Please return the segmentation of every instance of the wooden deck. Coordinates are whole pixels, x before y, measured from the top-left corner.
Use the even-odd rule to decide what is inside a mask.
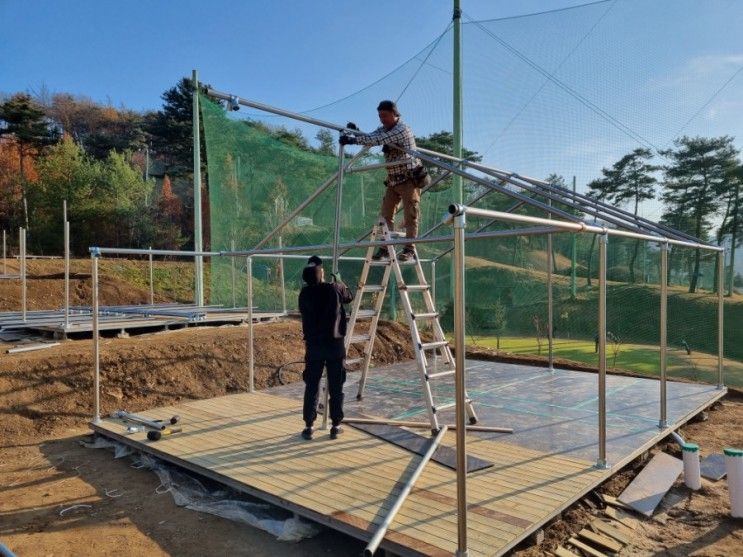
[[[302,440],[298,433],[302,427],[301,402],[265,393],[245,393],[150,410],[142,414],[158,420],[179,413],[183,432],[151,443],[143,433],[124,435],[125,427],[119,421],[107,419],[91,426],[99,433],[273,503],[328,526],[368,541],[420,457],[346,425],[342,437],[332,441],[320,430],[312,442]],[[593,468],[593,462],[546,453],[503,442],[468,436],[468,452],[496,465],[468,475],[469,547],[471,555],[501,555],[613,473]],[[381,545],[400,555],[452,555],[456,550],[457,533],[455,472],[443,466],[430,462]],[[454,447],[454,433],[449,433],[444,444]]]

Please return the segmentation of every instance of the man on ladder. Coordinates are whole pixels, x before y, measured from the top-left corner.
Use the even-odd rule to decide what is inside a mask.
[[[410,127],[401,120],[396,104],[390,100],[382,100],[377,107],[379,119],[382,125],[372,133],[359,133],[352,135],[342,135],[339,140],[342,145],[357,144],[367,146],[375,146],[382,145],[385,161],[388,165],[385,194],[382,202],[381,215],[385,219],[390,230],[394,230],[394,214],[402,201],[406,233],[407,238],[412,239],[417,236],[420,210],[420,189],[426,186],[430,179],[420,161],[396,146],[412,150],[416,149],[415,137]],[[397,257],[400,262],[416,259],[414,244],[408,243]],[[377,260],[388,257],[388,247],[378,248],[372,259]],[[348,123],[347,128],[357,129],[354,123]]]

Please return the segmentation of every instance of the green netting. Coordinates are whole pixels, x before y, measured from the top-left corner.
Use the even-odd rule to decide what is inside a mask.
[[[743,126],[735,108],[742,86],[739,32],[743,13],[734,3],[714,2],[714,8],[687,0],[680,2],[604,2],[527,17],[477,22],[464,18],[463,39],[464,143],[488,164],[542,178],[552,174],[575,180],[579,192],[621,157],[639,146],[654,151],[653,165],[669,164],[659,153],[681,135],[743,135]],[[246,109],[235,115],[201,96],[207,156],[212,250],[251,248],[338,170],[338,158],[312,141],[318,128]],[[529,356],[547,356],[547,237],[518,236],[467,242],[467,341]],[[657,375],[659,362],[660,254],[658,243],[611,237],[607,252],[607,327],[610,332],[609,368]],[[446,31],[413,58],[374,84],[327,106],[307,111],[310,116],[339,123],[354,120],[367,131],[377,126],[375,106],[383,98],[396,99],[406,120],[419,138],[451,128],[451,30]],[[673,247],[669,256],[668,338],[670,375],[716,382],[717,306],[715,256],[701,251],[697,269],[696,250]],[[598,241],[589,234],[557,234],[553,236],[553,327],[555,356],[595,366],[598,304]],[[345,174],[340,231],[341,242],[353,242],[368,233],[378,214],[383,191],[384,170]],[[255,304],[265,310],[295,309],[304,258],[280,261],[269,257],[253,261]],[[332,184],[265,247],[329,244],[333,240],[336,189]],[[436,283],[436,299],[445,327],[452,329],[450,241],[418,246],[426,268]],[[217,258],[212,261],[211,303],[245,305],[245,262]],[[737,294],[726,300],[726,383],[743,386],[743,350],[737,342],[743,326],[743,302]],[[422,197],[420,234],[436,226],[454,198],[450,179]],[[514,210],[514,199],[496,192],[480,198],[484,186],[465,182],[465,202],[492,209]],[[639,205],[638,214],[658,222],[664,210],[658,185],[656,199]],[[342,278],[353,286],[360,270],[359,261],[341,261]],[[524,205],[515,210],[523,214],[546,216],[542,210]],[[468,232],[480,229],[488,221],[469,219]],[[360,164],[380,162],[376,148]],[[583,219],[603,226],[611,224],[582,214]],[[511,227],[501,222],[484,229],[497,230]],[[358,257],[364,253],[356,248],[344,255]],[[387,312],[394,317],[394,291]],[[448,226],[430,234],[451,233]],[[709,229],[719,224],[712,215]]]

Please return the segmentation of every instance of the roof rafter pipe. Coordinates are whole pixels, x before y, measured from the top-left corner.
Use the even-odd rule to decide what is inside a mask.
[[[520,200],[554,215],[560,216],[571,222],[580,222],[580,219],[571,214],[543,203],[537,201],[532,198],[516,192],[511,191],[506,188],[499,186],[446,163],[436,160],[434,157],[424,154],[417,150],[407,149],[403,147],[397,146],[397,148],[404,151],[413,156],[418,157],[438,167],[449,171],[460,176],[465,177],[476,183],[480,184],[488,188],[513,198]],[[507,177],[501,177],[502,180],[517,186],[522,186]]]
[[[474,216],[486,217],[511,222],[517,222],[529,224],[540,224],[573,231],[601,234],[646,240],[659,243],[676,245],[720,253],[724,249],[716,246],[707,246],[701,244],[631,232],[581,223],[559,221],[538,217],[528,216],[476,208],[457,204],[453,204],[448,207],[450,215],[455,216],[465,213]]]
[[[552,197],[553,201],[558,201],[589,214],[605,218],[605,215],[598,211],[598,206],[620,218],[624,218],[638,225],[643,224],[647,226],[630,226],[630,228],[649,228],[657,232],[670,235],[680,239],[685,239],[697,243],[703,243],[698,239],[688,234],[638,216],[604,202],[550,183],[546,181],[512,172],[505,171],[494,167],[422,148],[418,148],[419,152],[460,163],[490,175],[501,178],[507,177],[513,180],[521,180],[541,188],[548,188],[551,193],[556,191],[572,198],[575,204],[568,203],[561,199]],[[587,204],[588,208],[592,206],[596,207],[595,211],[586,210],[587,207],[577,202],[577,198]],[[522,185],[511,181],[515,185],[522,188]]]

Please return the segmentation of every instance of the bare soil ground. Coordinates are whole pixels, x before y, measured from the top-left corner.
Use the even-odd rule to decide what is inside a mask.
[[[361,554],[363,544],[330,530],[296,545],[280,542],[261,530],[176,507],[170,495],[155,492],[160,482],[153,473],[132,468],[126,459],[113,460],[108,451],[86,449],[80,446],[92,412],[92,349],[90,340],[75,340],[41,352],[0,356],[0,540],[20,556],[35,555],[263,555],[334,556]],[[212,397],[247,389],[247,336],[245,327],[187,329],[124,339],[102,339],[102,413],[122,408],[134,411],[179,401]],[[743,521],[730,519],[726,482],[704,482],[702,490],[693,494],[678,481],[652,519],[642,519],[632,546],[622,554],[724,556],[743,555]],[[302,358],[302,345],[298,321],[289,320],[256,327],[256,382],[259,389],[276,384],[276,367]],[[734,392],[709,412],[709,420],[688,425],[681,433],[701,446],[705,455],[729,446],[743,446],[743,397]],[[542,545],[521,548],[514,554],[528,557],[547,554],[588,523],[599,511],[589,504],[577,504],[546,529]],[[31,282],[29,308],[57,308],[63,292],[61,277],[52,270],[60,263],[39,262],[37,276]],[[377,366],[411,357],[406,326],[384,323],[374,356]],[[147,302],[148,290],[103,274],[105,304]],[[602,492],[617,496],[643,466],[636,461],[600,488]],[[19,289],[14,281],[0,281],[0,310],[17,310]],[[83,269],[73,283],[74,303],[89,304],[89,283]],[[654,449],[678,454],[677,448],[671,443]],[[73,505],[87,505],[63,512]]]

